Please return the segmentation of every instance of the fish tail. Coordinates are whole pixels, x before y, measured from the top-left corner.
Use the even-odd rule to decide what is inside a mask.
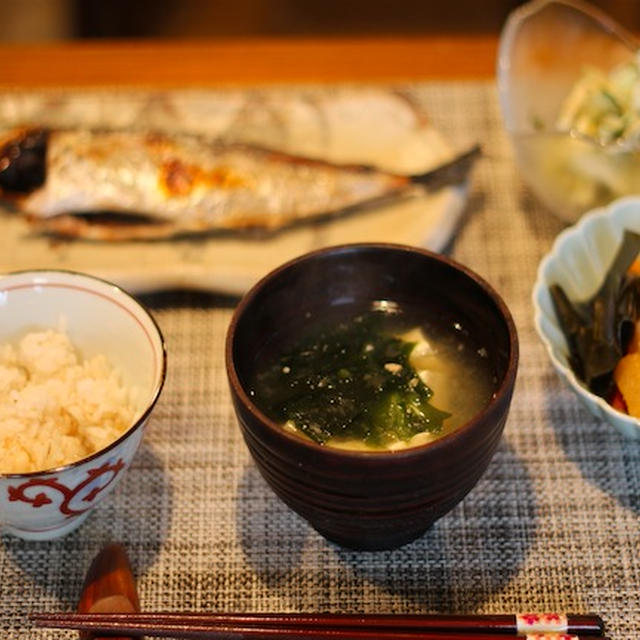
[[[411,184],[419,185],[427,188],[430,190],[435,190],[445,186],[464,182],[468,176],[476,160],[481,154],[481,146],[477,144],[467,151],[457,156],[450,161],[424,173],[410,176],[409,180]]]

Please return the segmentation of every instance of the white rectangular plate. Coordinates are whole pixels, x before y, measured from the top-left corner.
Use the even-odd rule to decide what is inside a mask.
[[[187,132],[231,138],[337,162],[364,163],[403,173],[420,173],[449,159],[453,153],[422,112],[401,93],[375,89],[346,87],[333,89],[189,90],[165,92],[134,91],[52,92],[8,93],[0,96],[0,121],[5,126],[28,123],[37,125],[136,128]],[[145,292],[165,288],[192,288],[239,295],[276,266],[303,253],[326,246],[354,242],[381,241],[423,246],[436,251],[443,247],[454,232],[466,200],[466,187],[460,185],[396,202],[374,210],[318,224],[286,230],[268,237],[224,236],[159,241],[97,242],[52,239],[35,232],[19,214],[0,209],[0,272],[40,268],[55,268],[86,272],[111,281],[132,292]]]

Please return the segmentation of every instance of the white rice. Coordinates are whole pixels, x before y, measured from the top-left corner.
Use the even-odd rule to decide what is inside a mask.
[[[122,385],[119,374],[102,354],[83,361],[65,333],[51,330],[28,333],[16,344],[0,344],[0,473],[22,473],[54,468],[83,458],[107,446],[132,425],[136,415],[133,393]]]

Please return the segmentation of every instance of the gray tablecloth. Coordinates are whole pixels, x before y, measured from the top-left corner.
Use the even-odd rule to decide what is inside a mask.
[[[564,611],[601,613],[613,638],[634,638],[640,626],[640,527],[640,443],[627,441],[586,412],[555,375],[533,328],[530,295],[538,262],[562,227],[522,185],[500,122],[495,86],[488,82],[426,84],[407,87],[450,141],[461,148],[478,139],[485,152],[475,171],[468,209],[449,249],[453,256],[481,274],[499,290],[514,313],[521,343],[521,363],[513,403],[502,442],[485,476],[467,498],[421,538],[395,552],[351,552],[327,542],[276,498],[254,468],[234,420],[224,369],[223,342],[235,300],[187,291],[167,292],[144,296],[164,332],[170,357],[168,380],[138,456],[122,483],[77,532],[56,541],[34,543],[3,536],[0,551],[1,637],[57,638],[75,635],[32,629],[26,615],[31,611],[74,608],[88,564],[104,543],[115,540],[125,544],[137,574],[141,604],[146,609],[201,609],[239,611],[469,612]]]

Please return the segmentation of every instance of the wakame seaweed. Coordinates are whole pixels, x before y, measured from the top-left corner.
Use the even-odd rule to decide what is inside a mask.
[[[256,379],[256,399],[272,418],[283,423],[290,421],[302,432],[318,443],[323,444],[334,437],[358,439],[371,446],[382,447],[396,440],[406,441],[418,433],[428,431],[438,433],[442,428],[443,420],[450,415],[433,407],[430,402],[433,391],[421,381],[408,360],[415,345],[389,333],[384,326],[384,313],[368,312],[327,328],[305,339],[283,355]]]
[[[628,274],[630,267],[640,252],[640,234],[626,230],[624,234],[623,241],[601,286],[591,298],[582,302],[571,302],[561,287],[555,284],[550,287],[550,292],[557,317],[568,344],[570,366],[591,391],[608,400],[614,391],[613,370],[625,353],[636,323],[640,315],[640,276]]]

